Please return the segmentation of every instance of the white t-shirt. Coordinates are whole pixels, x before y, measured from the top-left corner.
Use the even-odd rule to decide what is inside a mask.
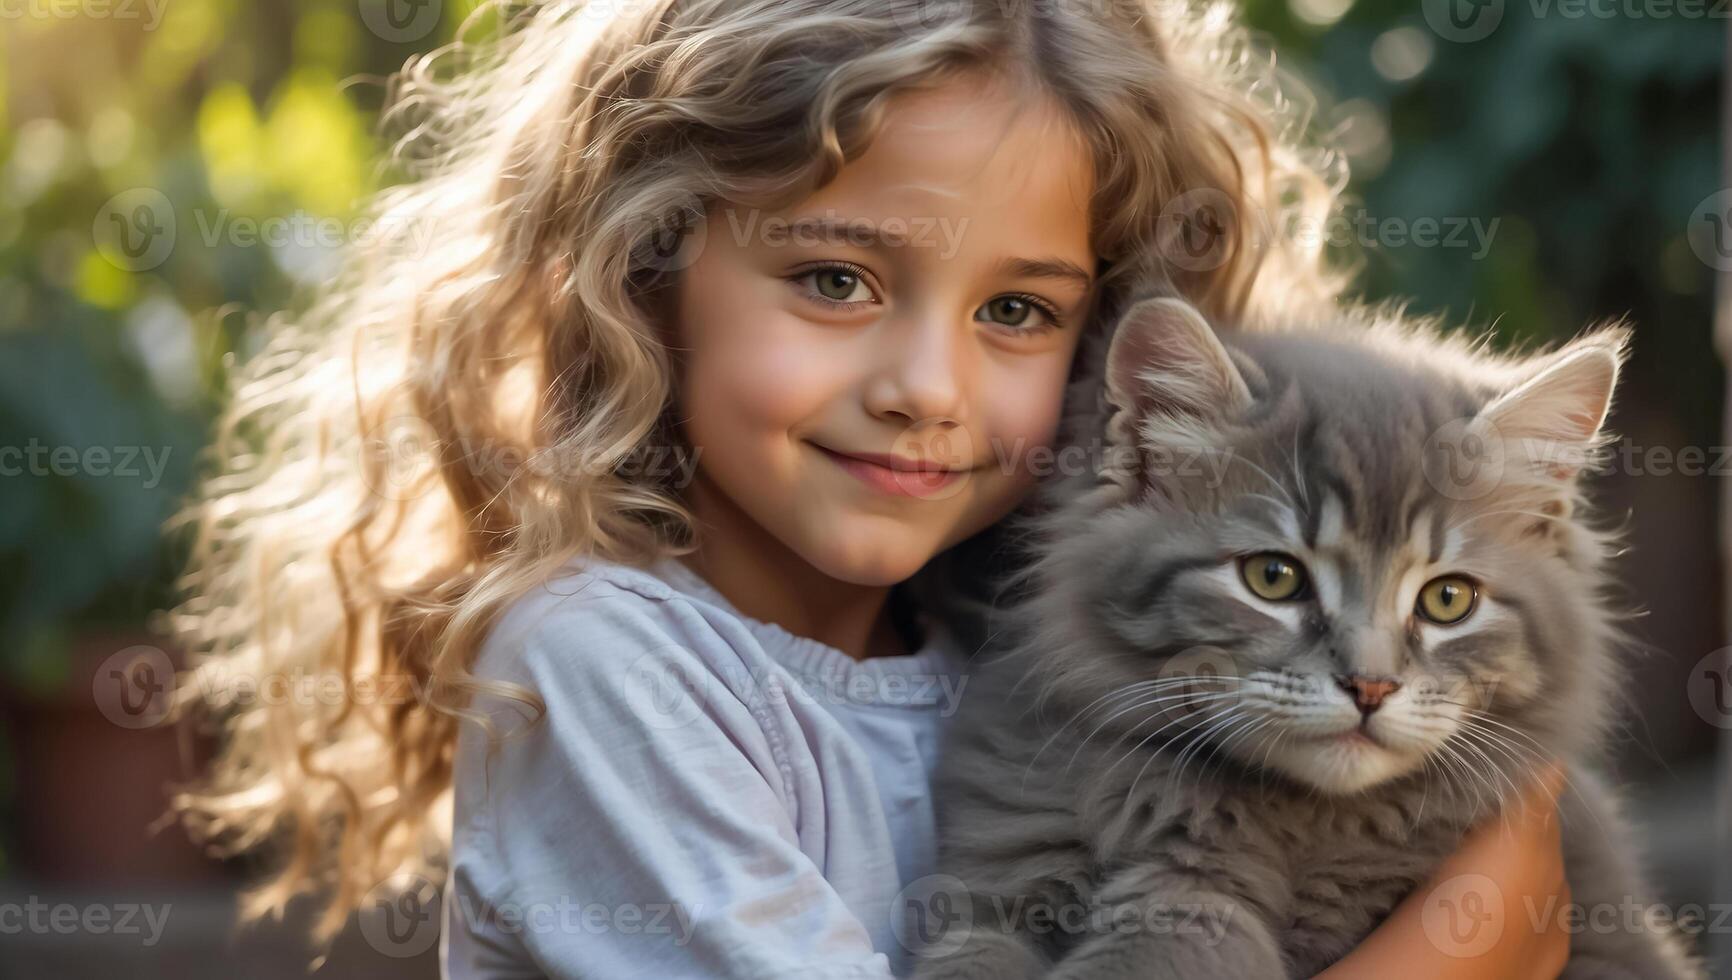
[[[925,646],[911,655],[856,661],[835,648],[744,616],[684,564],[670,557],[645,570],[589,559],[513,604],[490,631],[473,668],[481,678],[525,685],[546,700],[546,715],[534,726],[507,700],[483,695],[474,704],[512,736],[489,753],[481,727],[465,720],[457,748],[452,866],[445,893],[441,961],[447,980],[538,976],[652,980],[892,977],[907,969],[909,951],[900,938],[899,891],[932,871],[936,836],[930,782],[945,724],[961,704],[966,656],[950,633],[928,619]]]

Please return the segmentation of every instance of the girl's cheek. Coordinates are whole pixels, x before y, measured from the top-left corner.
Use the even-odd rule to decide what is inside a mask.
[[[1021,481],[1030,481],[1040,474],[1029,469],[1040,463],[1057,437],[1065,383],[1069,367],[1068,358],[1053,358],[985,387],[987,400],[982,413],[988,421],[990,464],[1002,475]]]
[[[695,365],[697,377],[709,379],[706,387],[715,394],[708,410],[732,411],[759,424],[792,427],[815,416],[838,387],[838,352],[820,338],[812,336],[812,324],[790,322],[769,312],[749,329],[723,331],[700,354],[705,360]]]

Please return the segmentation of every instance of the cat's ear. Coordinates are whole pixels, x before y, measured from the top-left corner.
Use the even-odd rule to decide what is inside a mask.
[[[1159,298],[1140,301],[1123,315],[1112,338],[1106,360],[1106,395],[1117,408],[1133,410],[1140,419],[1156,415],[1191,417],[1218,417],[1233,414],[1251,404],[1251,395],[1242,375],[1207,321],[1195,308],[1176,298]]]
[[[1570,480],[1583,468],[1600,439],[1622,365],[1627,360],[1631,329],[1620,324],[1604,327],[1583,336],[1541,359],[1536,370],[1488,405],[1479,415],[1506,442],[1556,480]]]

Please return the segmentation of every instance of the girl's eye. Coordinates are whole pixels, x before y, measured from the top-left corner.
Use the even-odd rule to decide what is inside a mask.
[[[856,303],[872,301],[873,295],[865,280],[864,270],[851,265],[834,264],[808,269],[791,276],[789,281],[803,286],[803,291],[808,297],[826,305],[839,306],[851,306]]]
[[[857,298],[855,294],[864,287],[863,281],[854,273],[841,269],[820,270],[814,274],[816,287],[820,294],[829,299],[839,302],[853,301]]]
[[[833,263],[800,271],[789,277],[789,281],[800,286],[807,297],[825,305],[840,307],[875,301],[863,268],[847,263]],[[1009,329],[1010,333],[1024,335],[1043,333],[1063,325],[1055,306],[1040,298],[1027,294],[1006,294],[992,299],[978,309],[974,317],[977,321],[994,323]]]
[[[1014,328],[1014,332],[1020,334],[1032,334],[1043,333],[1062,325],[1056,309],[1045,301],[1029,294],[1007,294],[992,298],[977,311],[975,319]],[[1037,317],[1036,322],[1030,323],[1030,316]]]
[[[1307,576],[1303,565],[1294,557],[1280,552],[1265,552],[1247,556],[1240,561],[1241,576],[1247,587],[1257,596],[1268,601],[1287,601],[1302,598],[1307,584]]]
[[[1477,587],[1473,581],[1461,576],[1442,576],[1429,582],[1421,589],[1416,602],[1416,612],[1424,618],[1439,625],[1452,625],[1465,620],[1475,609],[1477,602]]]

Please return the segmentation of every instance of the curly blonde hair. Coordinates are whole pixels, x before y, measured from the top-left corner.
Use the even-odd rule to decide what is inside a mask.
[[[468,699],[483,687],[467,668],[501,609],[581,555],[635,563],[695,548],[691,519],[669,474],[641,461],[678,438],[666,415],[674,392],[661,303],[680,266],[669,251],[716,200],[786,207],[821,187],[867,147],[897,93],[991,73],[1056,101],[1088,143],[1097,167],[1092,236],[1101,264],[1089,330],[1101,331],[1138,277],[1157,274],[1218,322],[1255,322],[1268,311],[1332,299],[1343,279],[1314,245],[1268,231],[1294,216],[1317,221],[1336,206],[1344,178],[1339,159],[1308,142],[1308,103],[1221,4],[1126,0],[597,0],[481,8],[495,28],[410,61],[394,79],[386,120],[393,156],[412,176],[368,203],[377,228],[415,226],[427,234],[374,236],[348,245],[339,274],[299,314],[274,317],[267,346],[239,370],[212,448],[217,468],[177,520],[190,528],[194,555],[169,622],[195,661],[184,702],[221,728],[223,746],[205,782],[176,798],[190,829],[221,853],[272,845],[281,861],[243,901],[244,917],[278,912],[298,893],[322,896],[316,935],[328,940],[378,884],[409,874],[438,875],[448,841],[454,739]],[[1196,193],[1210,197],[1208,261],[1173,261],[1172,237],[1197,231]],[[273,682],[296,697],[239,697]]]

